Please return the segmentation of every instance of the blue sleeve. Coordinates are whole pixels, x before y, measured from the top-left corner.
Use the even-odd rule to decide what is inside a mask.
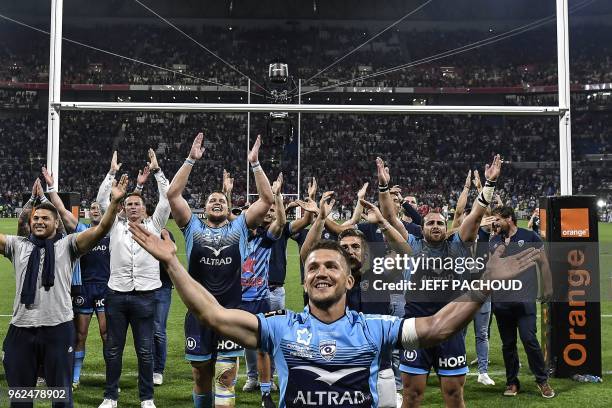
[[[282,329],[283,325],[286,326],[287,316],[286,314],[265,317],[267,316],[262,313],[256,315],[259,321],[258,328],[259,335],[258,340],[258,349],[259,349],[270,354],[274,354],[275,348],[282,336]]]
[[[234,220],[230,222],[230,227],[229,234],[232,234],[236,232],[240,235],[239,246],[242,260],[246,259],[249,252],[248,249],[248,237],[249,231],[248,227],[246,223],[246,218],[244,212]]]
[[[382,315],[365,315],[366,322],[369,330],[374,339],[375,343],[380,347],[380,351],[383,352],[395,349],[398,342],[403,319],[394,316]]]
[[[78,259],[74,264],[73,271],[71,285],[74,286],[78,286],[82,285],[82,279],[81,274],[80,263]]]
[[[201,222],[193,213],[188,223],[181,229],[185,238],[186,256],[189,261],[190,255],[193,244],[193,239],[194,233],[202,228]]]
[[[413,251],[416,251],[416,248],[418,244],[418,241],[416,237],[410,234],[408,234],[408,238],[407,241]]]

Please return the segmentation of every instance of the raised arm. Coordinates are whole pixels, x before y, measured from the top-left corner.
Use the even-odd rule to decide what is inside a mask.
[[[136,186],[134,190],[134,193],[142,194],[145,185],[151,173],[149,164],[147,164],[143,169],[139,171],[137,178],[137,182]]]
[[[119,203],[126,193],[128,184],[128,177],[124,173],[119,182],[114,181],[111,190],[111,198],[108,207],[98,225],[88,229],[78,234],[76,240],[78,250],[80,255],[87,253],[90,250],[105,236],[109,233],[114,223],[118,211]]]
[[[254,175],[258,196],[258,200],[250,206],[246,212],[245,218],[248,228],[254,228],[260,225],[263,221],[270,208],[274,202],[272,191],[270,183],[259,162],[258,156],[261,143],[261,136],[258,135],[254,145],[248,156],[248,160],[251,166]]]
[[[42,173],[46,183],[47,187],[47,192],[49,195],[51,203],[55,206],[58,211],[63,222],[67,233],[70,232],[75,231],[78,223],[78,219],[73,215],[71,211],[67,210],[58,194],[55,190],[54,185],[54,179],[52,174],[43,166],[42,169]]]
[[[249,348],[256,348],[258,341],[258,320],[255,315],[238,309],[227,309],[221,306],[214,297],[201,285],[191,278],[176,256],[176,245],[170,240],[167,230],[162,230],[162,240],[151,233],[140,224],[130,223],[130,227],[134,240],[158,260],[163,263],[179,295],[186,306],[201,322],[221,335]]]
[[[405,239],[383,216],[379,209],[373,204],[362,199],[361,204],[364,209],[364,214],[363,216],[366,221],[372,224],[376,224],[384,235],[385,239],[396,252],[401,255],[405,254],[408,255],[412,254],[412,249]]]
[[[300,257],[303,263],[305,261],[306,257],[309,253],[312,246],[321,239],[321,237],[327,217],[331,211],[335,202],[335,201],[332,197],[334,193],[333,191],[326,191],[322,196],[319,205],[318,213],[316,218],[308,232],[300,251]],[[313,205],[316,207],[315,203],[310,201],[308,210],[314,213]],[[305,202],[297,201],[302,206]]]
[[[379,202],[380,210],[385,219],[407,240],[408,238],[408,232],[398,217],[396,212],[390,192],[389,184],[390,180],[390,175],[389,168],[385,166],[384,161],[379,157],[377,157],[376,162],[379,187]]]
[[[233,188],[234,178],[231,177],[229,171],[228,173],[224,168],[223,172],[222,191],[226,198],[229,211],[228,220],[232,221],[234,219],[238,217],[232,213],[232,194]]]
[[[418,337],[418,348],[426,348],[440,343],[447,339],[471,322],[473,316],[487,299],[490,293],[487,289],[468,293],[443,307],[434,315],[415,319],[416,333]],[[516,278],[523,271],[535,265],[540,258],[541,251],[530,247],[516,255],[500,258],[505,249],[505,245],[500,245],[490,258],[482,278],[483,281],[501,280],[508,280]],[[403,344],[407,348],[414,348],[414,344]]]
[[[105,212],[109,204],[111,191],[116,172],[122,167],[122,163],[117,163],[117,151],[114,151],[111,161],[110,168],[108,173],[105,177],[99,188],[96,200],[100,205],[101,210]]]
[[[355,225],[360,222],[363,211],[363,207],[360,200],[364,200],[366,195],[369,184],[367,181],[363,185],[357,193],[357,200],[355,208],[352,215],[351,219],[344,223],[343,225]]]
[[[203,141],[203,133],[198,133],[193,143],[187,158],[174,177],[167,192],[167,197],[173,217],[180,228],[184,227],[189,221],[192,214],[187,201],[183,198],[182,194],[186,186],[191,171],[197,160],[201,159],[204,152]]]
[[[486,182],[476,201],[475,205],[473,205],[470,213],[464,220],[459,229],[459,233],[460,237],[463,242],[474,242],[476,239],[481,220],[485,214],[486,210],[493,198],[496,182],[501,170],[502,161],[500,155],[496,155],[493,160],[492,165],[485,165],[485,174]]]
[[[151,218],[156,228],[160,231],[165,227],[170,215],[170,207],[167,195],[169,187],[169,182],[162,171],[159,165],[154,151],[150,148],[148,152],[150,162],[146,165],[150,168],[150,172],[154,175],[157,183],[159,195],[157,204],[154,212]]]
[[[306,227],[312,223],[314,213],[306,210],[302,217],[291,222],[291,233],[294,234],[302,230]],[[308,197],[307,201],[315,202],[316,195],[317,189],[317,182],[314,176],[311,181],[308,185]],[[289,209],[289,205],[285,210],[285,212]],[[296,202],[295,206],[299,206]]]
[[[454,232],[455,230],[459,228],[460,224],[459,220],[461,215],[464,211],[467,204],[471,182],[471,170],[469,170],[464,185],[463,189],[458,198],[452,223],[450,232]]]
[[[272,186],[272,191],[274,199],[275,205],[275,212],[276,218],[271,224],[268,231],[270,232],[270,234],[276,237],[280,237],[285,226],[287,220],[284,206],[283,197],[281,192],[283,181],[282,171],[274,182]]]
[[[17,236],[26,237],[30,234],[30,230],[29,221],[34,203],[38,197],[44,197],[42,190],[40,179],[36,178],[32,188],[32,193],[30,198],[27,203],[23,207],[21,213],[19,214],[17,228]]]

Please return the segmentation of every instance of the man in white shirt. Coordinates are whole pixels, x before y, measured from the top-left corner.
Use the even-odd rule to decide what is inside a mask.
[[[99,224],[83,232],[65,236],[58,231],[60,217],[56,208],[51,203],[43,203],[35,207],[30,222],[30,233],[28,237],[7,236],[0,233],[0,252],[13,263],[17,289],[10,326],[3,344],[4,357],[3,362],[8,387],[36,387],[38,366],[43,365],[46,383],[50,387],[60,387],[66,389],[66,400],[53,403],[54,408],[72,407],[72,392],[70,387],[72,380],[73,350],[75,335],[71,297],[71,282],[75,264],[78,258],[94,247],[110,230],[117,211],[118,204],[125,193],[128,181],[124,174],[118,185],[112,186],[112,199],[105,214]],[[32,407],[32,403],[18,406]]]
[[[152,216],[147,218],[144,198],[138,191],[128,194],[123,202],[124,212],[116,217],[110,233],[110,276],[105,304],[107,320],[107,339],[104,352],[106,363],[106,384],[103,401],[99,408],[117,408],[118,387],[122,366],[122,358],[128,326],[132,326],[139,371],[138,384],[141,407],[154,408],[153,397],[153,343],[155,290],[161,287],[159,262],[136,243],[128,229],[128,221],[141,224],[148,231],[158,236],[169,218],[170,208],[167,198],[169,183],[159,167],[154,153],[150,148],[149,153],[150,162],[148,165],[158,184],[159,201]],[[100,188],[97,199],[103,208],[107,200],[108,188],[121,164],[117,163],[116,151],[110,164],[111,168]],[[142,186],[137,186],[137,190],[142,190]]]

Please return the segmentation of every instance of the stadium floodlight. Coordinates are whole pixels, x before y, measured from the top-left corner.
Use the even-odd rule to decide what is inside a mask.
[[[600,199],[597,202],[597,206],[600,208],[602,208],[606,206],[606,202],[604,200]]]

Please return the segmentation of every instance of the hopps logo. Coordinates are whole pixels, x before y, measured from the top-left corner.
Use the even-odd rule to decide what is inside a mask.
[[[83,306],[85,302],[85,300],[83,296],[77,296],[74,301],[75,305],[79,307]]]
[[[191,337],[188,337],[186,340],[186,348],[191,351],[195,350],[197,346],[197,342],[195,338]]]
[[[334,340],[329,340],[327,341],[321,341],[319,344],[319,350],[320,354],[325,360],[330,361],[333,359],[336,354],[336,341]]]

